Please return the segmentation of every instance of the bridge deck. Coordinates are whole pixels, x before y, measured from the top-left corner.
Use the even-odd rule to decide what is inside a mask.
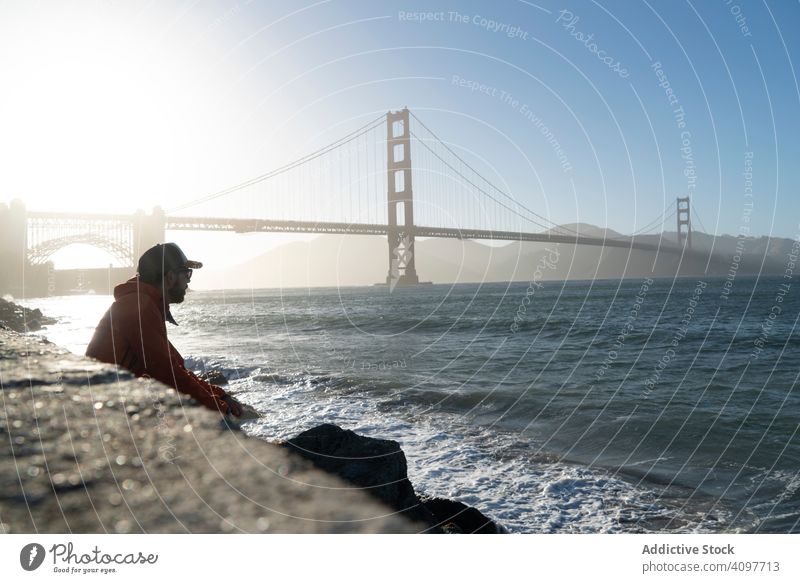
[[[388,235],[388,226],[383,224],[354,224],[350,223],[222,218],[165,216],[165,230],[222,231],[239,233],[258,232],[278,232],[319,234]],[[680,254],[684,249],[670,242],[665,242],[659,245],[640,242],[630,238],[607,238],[523,232],[414,226],[414,235],[420,237],[451,238],[477,240],[498,240],[559,243],[567,244],[612,247]],[[37,212],[28,212],[29,218],[74,221],[78,220],[135,221],[137,215],[115,215]],[[686,254],[697,254],[686,249]]]
[[[170,230],[192,230],[225,231],[240,233],[253,232],[291,232],[298,233],[384,235],[388,235],[388,226],[381,224],[358,224],[327,222],[205,218],[201,217],[167,217],[166,228]],[[674,253],[681,253],[682,248],[674,244],[666,242],[660,245],[638,242],[631,238],[618,239],[563,235],[547,233],[529,233],[514,231],[501,231],[414,226],[414,236],[421,237],[452,238],[460,239],[544,242],[626,248]]]

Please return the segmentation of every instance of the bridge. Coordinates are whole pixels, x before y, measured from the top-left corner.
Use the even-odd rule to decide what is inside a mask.
[[[592,237],[555,224],[497,186],[406,108],[382,115],[312,153],[252,179],[164,211],[157,207],[150,215],[140,211],[131,215],[78,214],[29,211],[17,200],[9,206],[0,205],[0,264],[7,273],[5,292],[19,293],[20,284],[41,288],[47,266],[52,280],[51,256],[61,248],[78,242],[104,249],[130,272],[143,250],[166,239],[166,231],[183,230],[207,231],[362,234],[386,236],[388,242],[386,283],[392,287],[420,283],[415,264],[415,237],[551,242],[653,251],[675,254],[691,254],[692,228],[689,198],[678,198],[675,210],[663,213],[629,237]],[[636,237],[660,232],[674,213],[677,220],[677,241],[659,240],[658,244],[643,242]]]

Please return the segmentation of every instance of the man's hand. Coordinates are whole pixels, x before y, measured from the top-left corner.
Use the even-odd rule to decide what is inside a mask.
[[[235,399],[232,395],[227,394],[221,399],[228,405],[227,413],[237,417],[241,417],[243,410],[242,404]]]

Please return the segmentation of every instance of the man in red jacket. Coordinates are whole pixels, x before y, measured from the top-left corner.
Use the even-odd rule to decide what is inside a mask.
[[[193,270],[202,267],[202,263],[189,260],[175,243],[157,244],[144,253],[138,263],[137,276],[115,287],[114,294],[115,300],[98,325],[86,352],[87,356],[128,369],[138,377],[147,376],[158,380],[192,397],[208,408],[239,417],[243,412],[241,404],[224,390],[201,379],[185,367],[183,358],[168,340],[165,321],[176,324],[169,310],[169,304],[183,302]]]

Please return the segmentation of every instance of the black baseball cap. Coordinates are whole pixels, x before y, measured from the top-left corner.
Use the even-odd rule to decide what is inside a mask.
[[[160,275],[176,269],[199,269],[204,265],[200,262],[189,260],[177,244],[173,243],[156,244],[149,249],[140,257],[137,268],[138,275],[153,276]]]

